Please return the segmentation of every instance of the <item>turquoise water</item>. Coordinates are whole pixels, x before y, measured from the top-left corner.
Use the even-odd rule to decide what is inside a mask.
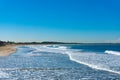
[[[33,45],[21,46],[15,47],[17,48],[17,52],[16,53],[6,57],[0,57],[0,80],[120,80],[120,54],[120,45],[116,44],[110,45],[106,44],[108,45],[94,45],[92,44],[86,45],[80,44],[82,45],[36,45],[38,46]]]

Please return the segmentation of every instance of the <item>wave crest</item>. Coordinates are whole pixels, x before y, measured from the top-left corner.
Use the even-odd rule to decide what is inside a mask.
[[[120,57],[120,52],[117,51],[107,50],[106,49],[105,53],[115,55],[119,55]]]

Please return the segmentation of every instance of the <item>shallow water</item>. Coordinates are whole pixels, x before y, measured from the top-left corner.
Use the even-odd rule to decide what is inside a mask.
[[[108,49],[109,50],[113,50],[108,47],[101,45],[96,45],[99,47],[98,49],[95,45],[95,49],[91,49],[90,45],[52,45],[36,46],[32,45],[34,46],[21,46],[17,47],[17,52],[7,57],[0,57],[0,80],[120,80],[120,73],[119,75],[120,69],[120,65],[119,60],[120,62],[120,56],[112,54],[109,54],[105,53],[106,48]],[[114,49],[118,49],[117,51],[119,52],[119,48],[117,45],[117,47],[113,45]],[[105,50],[104,48],[102,49],[100,48],[101,46],[105,47]]]

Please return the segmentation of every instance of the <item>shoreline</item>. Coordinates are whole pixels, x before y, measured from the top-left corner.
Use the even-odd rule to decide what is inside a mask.
[[[0,57],[8,56],[11,55],[11,54],[16,52],[16,50],[15,46],[18,46],[13,44],[12,44],[10,45],[0,46]]]
[[[18,50],[14,47],[18,46],[27,45],[49,45],[47,44],[8,44],[10,45],[0,46],[0,57],[3,57],[8,56],[16,52]]]
[[[27,45],[57,45],[55,44],[7,44],[9,45],[1,46],[0,47],[0,57],[3,57],[8,56],[16,52],[18,50],[14,47],[18,46]],[[85,44],[80,44],[83,45]],[[67,45],[66,43],[65,45]],[[76,45],[77,45],[77,44],[76,43]]]

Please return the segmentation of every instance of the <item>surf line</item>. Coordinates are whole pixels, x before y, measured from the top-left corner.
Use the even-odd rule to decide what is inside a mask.
[[[93,65],[79,61],[73,58],[71,54],[68,53],[70,52],[66,52],[67,55],[69,56],[70,60],[74,61],[78,63],[82,64],[94,69],[105,71],[117,74],[120,74],[120,72],[115,71],[103,68],[99,68],[98,66],[94,65]]]

